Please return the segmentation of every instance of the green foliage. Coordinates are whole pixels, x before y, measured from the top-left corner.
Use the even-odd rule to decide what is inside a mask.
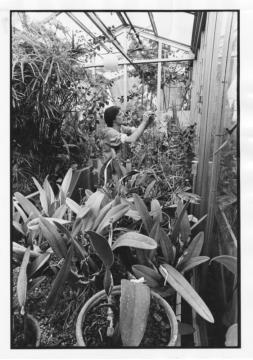
[[[12,39],[12,120],[11,124],[13,157],[12,162],[14,190],[19,190],[28,194],[34,187],[30,180],[36,173],[37,180],[41,180],[49,173],[53,180],[57,180],[71,164],[75,163],[79,166],[85,166],[91,156],[97,156],[98,146],[92,139],[95,135],[96,124],[99,120],[100,112],[108,98],[106,88],[112,83],[99,74],[93,79],[90,74],[85,71],[79,58],[83,57],[90,58],[93,54],[88,45],[76,44],[69,37],[67,30],[58,23],[44,25],[32,23],[20,30],[14,28]]]
[[[149,287],[141,283],[137,283],[127,280],[122,279],[121,284],[120,311],[120,330],[123,346],[133,346],[138,347],[142,339],[146,328],[149,311],[150,303],[150,291]]]

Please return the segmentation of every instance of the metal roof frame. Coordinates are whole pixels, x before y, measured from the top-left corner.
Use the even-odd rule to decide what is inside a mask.
[[[66,12],[66,16],[67,14],[72,20],[73,21],[89,35],[92,39],[96,39],[96,38],[92,32],[75,16],[70,12]],[[112,51],[104,45],[103,42],[100,42],[100,45],[109,53]]]
[[[121,45],[118,41],[115,35],[113,35],[111,31],[106,27],[97,15],[93,12],[85,12],[85,14],[98,28],[112,43],[118,50],[128,61],[129,63],[139,70],[137,66],[132,61],[128,56]]]
[[[149,17],[153,31],[156,37],[157,36],[158,38],[158,33],[154,18],[152,12],[148,12]]]
[[[181,61],[192,60],[196,51],[200,29],[196,29],[200,26],[201,22],[203,27],[203,14],[193,13],[191,12],[195,17],[194,21],[193,34],[198,34],[192,41],[191,45],[184,44],[170,39],[159,36],[157,30],[154,18],[152,12],[148,12],[149,19],[152,27],[152,30],[139,26],[133,25],[126,12],[117,11],[115,12],[119,18],[122,24],[117,27],[114,32],[110,31],[100,18],[96,12],[86,12],[82,12],[89,18],[102,33],[124,57],[128,61],[121,61],[122,64],[131,64],[137,68],[136,63],[142,63],[166,61]],[[139,43],[142,44],[140,36],[163,44],[172,46],[184,51],[189,53],[178,59],[173,58],[161,59],[146,59],[136,61],[129,58],[124,47],[120,43],[117,38],[120,32],[125,29],[133,30],[133,31]],[[66,12],[66,15],[70,18],[93,39],[96,39],[96,37],[83,22],[78,19],[72,12]],[[62,13],[63,12],[58,12],[46,18],[43,22],[49,21]],[[107,53],[113,53],[101,40],[100,45],[104,48]]]

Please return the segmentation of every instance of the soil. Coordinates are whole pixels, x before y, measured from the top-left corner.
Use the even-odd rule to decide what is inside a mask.
[[[114,296],[113,299],[114,325],[115,331],[115,335],[111,338],[106,335],[108,325],[107,312],[106,300],[103,300],[89,311],[85,319],[83,329],[83,337],[87,347],[97,348],[98,347],[110,348],[123,346],[118,329],[119,315],[119,296]],[[143,338],[139,347],[166,347],[170,339],[170,324],[164,309],[157,301],[151,298],[150,309],[146,330]]]
[[[78,297],[78,293],[74,291],[67,285],[59,298],[56,307],[48,310],[46,306],[47,297],[51,288],[53,278],[45,277],[41,283],[36,287],[28,292],[28,297],[26,309],[27,313],[31,314],[38,322],[41,334],[40,347],[72,347],[76,345],[75,328],[76,319],[81,306],[87,301],[87,296],[93,295],[81,293]],[[12,348],[34,348],[35,346],[31,339],[24,340],[24,321],[23,317],[20,313],[20,308],[18,305],[15,287],[18,271],[18,269],[15,269],[13,279],[13,299],[12,322]]]

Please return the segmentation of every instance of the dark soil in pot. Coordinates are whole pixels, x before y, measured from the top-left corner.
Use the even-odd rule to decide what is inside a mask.
[[[119,335],[112,338],[107,337],[106,333],[108,325],[107,314],[108,309],[106,300],[102,300],[88,312],[83,325],[83,337],[87,347],[97,348],[98,347],[119,347],[123,346]],[[150,309],[146,330],[143,338],[139,347],[165,347],[168,345],[170,338],[170,324],[164,309],[155,299],[151,298]],[[114,296],[112,299],[113,303],[114,321],[114,327],[117,327],[119,320],[119,296]]]

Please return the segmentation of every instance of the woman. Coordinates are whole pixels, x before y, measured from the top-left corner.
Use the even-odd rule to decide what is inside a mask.
[[[106,109],[104,113],[104,119],[107,126],[103,131],[101,139],[104,159],[104,163],[101,169],[100,173],[100,177],[101,181],[104,181],[104,173],[106,168],[107,174],[107,179],[112,177],[113,174],[117,174],[119,178],[124,175],[123,170],[121,164],[121,158],[122,144],[127,143],[134,143],[141,136],[144,131],[154,119],[153,113],[148,112],[143,115],[143,119],[141,123],[138,128],[130,127],[122,125],[123,121],[123,113],[120,107],[116,106],[111,106]]]

